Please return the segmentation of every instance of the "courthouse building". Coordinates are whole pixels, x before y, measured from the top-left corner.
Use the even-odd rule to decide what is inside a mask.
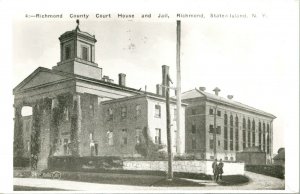
[[[215,94],[213,94],[206,92],[204,87],[200,87],[199,89],[193,89],[182,94],[183,103],[184,102],[188,104],[186,111],[186,139],[191,140],[186,142],[186,152],[189,154],[194,154],[197,158],[208,159],[213,159],[215,154],[214,149],[214,143],[216,146],[216,156],[219,160],[221,158],[226,161],[236,161],[236,153],[242,151],[247,148],[253,147],[257,147],[262,151],[266,153],[266,163],[270,163],[272,159],[273,135],[273,121],[276,117],[271,114],[246,105],[233,100],[233,96],[229,95],[226,99],[219,96],[220,89],[214,89]],[[216,134],[216,138],[214,141],[214,130]]]
[[[48,157],[69,155],[84,156],[107,155],[138,156],[134,148],[139,141],[142,130],[146,128],[152,141],[158,144],[166,144],[166,107],[164,99],[161,95],[139,90],[126,86],[126,74],[120,73],[117,85],[107,76],[102,76],[102,70],[95,61],[95,46],[96,40],[94,36],[80,30],[78,26],[74,30],[66,32],[59,37],[60,45],[60,61],[51,69],[39,67],[13,89],[15,114],[14,139],[14,157],[38,157],[38,168],[46,168]],[[184,119],[182,116],[182,133],[178,133],[173,120],[172,131],[174,135],[183,135],[175,140],[182,140],[182,142],[173,141],[173,149],[179,153],[184,153]],[[22,108],[26,106],[32,107],[32,117],[22,117]],[[171,99],[171,113],[175,108],[175,102]],[[165,72],[167,66],[163,66]]]

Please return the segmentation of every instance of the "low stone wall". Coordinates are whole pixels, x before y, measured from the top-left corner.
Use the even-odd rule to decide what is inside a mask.
[[[211,175],[213,174],[212,167],[212,161],[202,161],[190,160],[188,161],[173,161],[173,171],[176,172],[180,172],[201,173]],[[123,161],[123,169],[126,170],[137,170],[158,171],[167,171],[167,161]],[[224,169],[223,167],[224,174],[222,175],[244,175],[244,163],[230,163],[224,162]]]

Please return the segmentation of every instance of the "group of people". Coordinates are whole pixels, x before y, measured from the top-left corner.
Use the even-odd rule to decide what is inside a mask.
[[[212,164],[212,166],[214,177],[214,179],[215,181],[222,180],[222,178],[224,163],[222,161],[222,160],[221,158],[218,165],[218,162],[216,158]]]

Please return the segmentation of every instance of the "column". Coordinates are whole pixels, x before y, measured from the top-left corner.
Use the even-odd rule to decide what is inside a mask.
[[[79,143],[80,143],[81,127],[82,114],[81,111],[81,98],[79,94],[74,94],[73,97],[73,109],[71,119],[71,133],[70,137],[71,141],[71,151],[72,155],[76,156],[80,156],[81,155],[80,151],[80,147]]]
[[[22,105],[14,105],[15,112],[14,125],[14,157],[22,157],[23,153],[23,147],[24,149],[23,140],[23,129],[22,116],[21,112],[22,108]]]
[[[58,115],[59,109],[58,111],[59,102],[56,96],[51,99],[51,105],[50,122],[50,151],[49,155],[51,156],[55,155],[56,152],[58,148],[57,149],[58,143],[58,119],[59,121]]]
[[[41,115],[40,106],[38,102],[34,105],[33,104],[32,115],[32,121],[31,140],[31,166],[33,170],[36,170],[38,166],[39,156],[40,151],[41,147],[40,132],[41,134]]]

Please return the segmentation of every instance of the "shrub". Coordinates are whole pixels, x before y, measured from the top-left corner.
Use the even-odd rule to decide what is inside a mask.
[[[95,157],[87,156],[89,157],[68,156],[54,156],[49,158],[48,163],[50,169],[60,170],[64,170],[79,171],[82,169],[117,169],[122,168],[123,164],[123,163],[120,157],[110,156]]]
[[[283,166],[279,165],[246,165],[245,168],[245,170],[257,173],[262,174],[269,176],[270,176],[283,179],[284,178],[285,170]]]
[[[22,157],[14,157],[13,160],[13,166],[16,167],[29,167],[30,165],[30,158]]]
[[[143,130],[143,136],[140,141],[140,143],[135,146],[135,148],[138,154],[142,155],[145,158],[153,160],[158,159],[166,159],[167,157],[167,153],[163,150],[165,147],[165,145],[157,144],[154,143],[149,135],[149,131],[148,127],[144,127]]]

